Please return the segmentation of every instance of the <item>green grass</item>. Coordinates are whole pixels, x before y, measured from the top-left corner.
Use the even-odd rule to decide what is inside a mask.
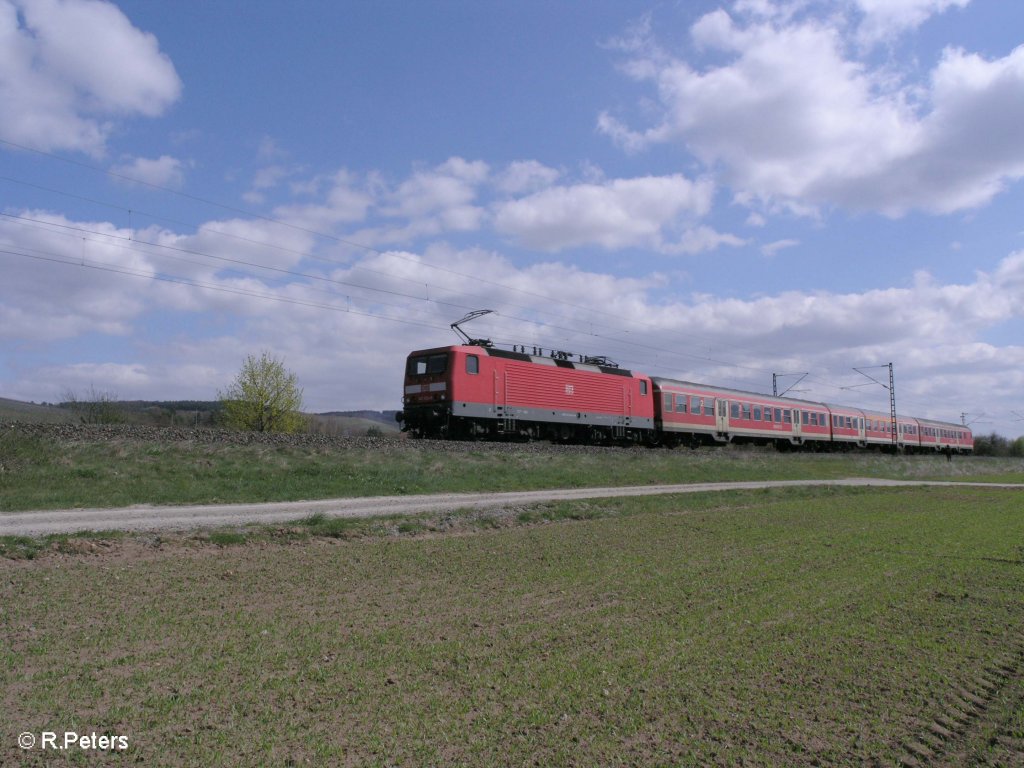
[[[394,441],[377,450],[143,442],[119,440],[91,443],[63,443],[7,432],[0,434],[0,511],[78,507],[111,507],[142,503],[157,504],[251,502],[357,496],[412,494],[448,491],[502,491],[540,488],[770,479],[840,478],[853,476],[1000,481],[1024,481],[1024,460],[959,458],[950,463],[937,456],[899,457],[872,455],[805,455],[746,450],[606,450],[586,453],[526,447],[492,451],[492,446],[462,446],[448,453],[421,444]]]
[[[1024,618],[1024,518],[1017,490],[951,489],[780,490],[562,504],[515,512],[519,523],[467,535],[401,530],[402,519],[353,539],[319,530],[333,521],[318,515],[292,527],[310,536],[270,543],[254,534],[238,546],[174,546],[158,550],[122,542],[123,551],[107,557],[61,556],[0,565],[0,764],[44,765],[48,755],[18,751],[14,737],[24,729],[127,734],[130,762],[151,765],[792,765],[893,765],[957,687],[975,690],[975,680],[1009,654],[1019,662]],[[993,709],[1014,718],[1021,699],[996,695]]]
[[[126,534],[119,531],[93,531],[88,530],[71,533],[61,534],[51,534],[39,537],[0,535],[0,559],[32,559],[49,550],[66,554],[78,554],[88,551],[95,551],[98,547],[123,538]]]

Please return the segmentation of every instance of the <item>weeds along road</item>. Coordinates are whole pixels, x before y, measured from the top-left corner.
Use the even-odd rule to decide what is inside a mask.
[[[822,486],[867,486],[890,487],[915,486],[947,486],[1024,489],[1024,485],[989,483],[909,481],[868,478],[852,478],[839,480],[760,481],[566,489],[495,493],[453,493],[407,496],[363,497],[308,501],[215,505],[159,506],[141,505],[121,508],[54,510],[34,512],[0,512],[0,536],[35,536],[93,530],[152,531],[231,526],[252,523],[278,523],[298,520],[316,514],[332,517],[365,517],[412,514],[453,510],[499,508],[568,500],[774,488]]]

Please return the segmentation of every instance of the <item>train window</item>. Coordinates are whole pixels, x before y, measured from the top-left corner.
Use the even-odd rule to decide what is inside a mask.
[[[476,355],[467,355],[466,360],[466,370],[467,374],[475,375],[479,373],[479,357]]]
[[[788,424],[792,423],[792,418],[790,409],[783,409],[783,419],[784,423]]]
[[[740,419],[740,404],[735,402],[731,403],[730,414],[731,418],[736,419]]]
[[[753,411],[753,419],[756,421],[762,421],[762,411],[760,406],[754,406]]]
[[[687,399],[685,395],[679,395],[676,399],[676,411],[679,413],[687,413]]]
[[[697,397],[690,397],[690,410],[692,414],[697,415],[701,415],[702,409],[702,402],[701,398]]]
[[[669,412],[673,410],[673,395],[667,392],[663,394],[663,409],[665,412]]]
[[[704,403],[704,416],[714,416],[713,398],[705,398]]]
[[[772,408],[766,407],[764,410],[764,420],[767,422],[773,422],[773,413]]]
[[[446,352],[441,354],[427,355],[409,358],[407,365],[407,375],[412,376],[416,376],[442,374],[446,372],[447,368],[448,356]]]
[[[748,402],[742,405],[742,418],[746,420],[751,420],[751,406]]]
[[[648,393],[648,385],[646,380],[641,379],[639,383],[640,383],[640,395],[645,397]]]

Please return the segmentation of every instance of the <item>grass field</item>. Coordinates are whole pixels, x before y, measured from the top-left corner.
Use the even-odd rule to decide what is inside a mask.
[[[814,490],[650,498],[558,505],[497,513],[491,524],[442,531],[433,521],[355,537],[233,536],[163,540],[143,537],[118,538],[80,555],[56,550],[33,560],[0,560],[0,765],[98,764],[193,765],[895,765],[902,759],[1020,761],[1024,744],[1024,519],[1019,491],[985,489]],[[46,731],[126,735],[129,746],[125,754],[21,751],[16,734]]]
[[[64,442],[9,432],[0,434],[0,511],[81,507],[111,507],[142,503],[162,504],[251,502],[460,491],[507,491],[546,488],[773,479],[825,479],[861,476],[922,479],[965,479],[1024,483],[1024,460],[958,456],[951,464],[940,456],[898,457],[874,454],[780,454],[770,450],[717,449],[693,450],[609,449],[582,451],[540,445],[508,446],[459,444],[442,448],[417,441],[381,440],[371,448],[320,447],[119,440]]]

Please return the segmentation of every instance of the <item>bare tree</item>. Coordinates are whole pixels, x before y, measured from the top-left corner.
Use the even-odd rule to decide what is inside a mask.
[[[64,401],[61,405],[71,410],[77,414],[81,422],[87,424],[106,424],[121,423],[125,421],[125,416],[119,405],[117,396],[109,392],[99,391],[91,384],[89,390],[85,395],[80,397],[75,391],[69,389],[64,392]]]

